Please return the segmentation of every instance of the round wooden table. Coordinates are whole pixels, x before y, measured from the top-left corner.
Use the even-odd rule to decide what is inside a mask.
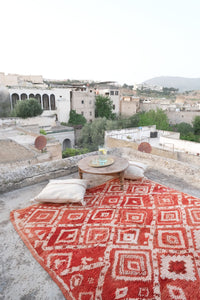
[[[79,175],[82,180],[83,176],[83,173],[87,173],[97,175],[106,175],[115,177],[119,177],[120,181],[121,188],[123,191],[124,181],[124,171],[125,171],[129,164],[127,159],[121,157],[113,156],[108,156],[107,155],[108,159],[113,159],[114,161],[111,165],[107,166],[103,166],[97,167],[91,166],[92,162],[96,160],[100,156],[96,155],[94,156],[88,156],[84,158],[78,162],[78,167]]]

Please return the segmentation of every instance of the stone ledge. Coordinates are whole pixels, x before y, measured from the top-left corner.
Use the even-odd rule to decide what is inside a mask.
[[[90,152],[92,153],[85,154],[64,159],[51,161],[40,163],[33,165],[19,167],[11,171],[6,172],[5,169],[0,175],[0,192],[4,192],[12,190],[26,186],[38,183],[43,181],[60,177],[68,175],[77,171],[78,169],[77,164],[79,160],[86,156],[97,154],[97,152]]]
[[[78,171],[77,162],[84,157],[97,154],[97,152],[92,152],[87,154],[76,156],[64,159],[46,162],[17,168],[11,171],[5,172],[7,171],[1,172],[0,177],[0,192],[4,192],[16,189],[48,180],[69,175]],[[110,154],[121,156],[126,158],[129,160],[133,160],[142,162],[148,165],[148,167],[156,171],[160,171],[168,176],[174,176],[187,182],[195,187],[199,188],[200,184],[200,168],[197,166],[190,166],[192,165],[168,158],[145,153],[129,148],[124,148],[110,148],[109,151]]]

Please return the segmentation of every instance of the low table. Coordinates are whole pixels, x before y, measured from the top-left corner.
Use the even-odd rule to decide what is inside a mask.
[[[124,181],[124,172],[128,166],[129,164],[127,159],[115,156],[108,156],[108,158],[112,158],[114,161],[111,165],[107,166],[95,167],[91,166],[91,162],[96,160],[97,158],[98,160],[98,155],[94,155],[96,156],[88,156],[84,158],[78,162],[78,167],[79,175],[82,180],[83,176],[83,173],[87,173],[97,175],[106,175],[115,177],[119,177],[120,181],[121,188],[123,191]]]

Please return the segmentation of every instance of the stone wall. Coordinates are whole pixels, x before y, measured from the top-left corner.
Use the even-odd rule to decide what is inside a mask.
[[[72,110],[74,110],[77,112],[75,113],[81,114],[85,117],[88,122],[93,121],[95,118],[95,94],[93,90],[92,92],[86,91],[72,91],[72,96],[71,100]]]
[[[138,149],[138,143],[130,141],[125,140],[121,140],[109,137],[108,136],[105,142],[106,146],[112,148],[121,148],[121,147],[125,148],[125,147],[136,150]],[[164,157],[173,159],[177,159],[177,153],[153,147],[152,146],[152,150],[151,154]]]
[[[120,105],[120,112],[122,116],[131,116],[136,113],[137,113],[137,112],[139,105],[139,100],[133,99],[135,98],[131,99],[131,97],[123,97],[125,98],[121,100]],[[129,102],[128,100],[127,102],[126,98],[130,98]]]
[[[62,147],[60,143],[54,142],[56,143],[50,142],[52,143],[47,143],[46,147],[47,151],[47,154],[48,152],[50,156],[50,160],[55,160],[62,159]]]
[[[78,170],[77,164],[79,160],[88,155],[93,155],[97,153],[95,152],[86,154],[63,159],[46,162],[40,163],[33,165],[28,165],[17,168],[13,170],[1,170],[0,175],[0,192],[3,192],[15,189],[34,184],[40,182],[68,175],[77,172]]]
[[[172,144],[173,146],[173,150],[180,151],[188,152],[195,155],[199,155],[200,153],[200,143],[197,143],[189,141],[184,140],[174,139],[172,140],[170,136],[170,138],[161,136],[160,139],[160,144],[163,145],[168,144]]]
[[[170,158],[176,160],[178,160],[184,163],[187,163],[191,165],[200,167],[200,156],[194,155],[176,151],[176,152],[169,151],[165,149],[161,149],[153,147],[152,146],[152,150],[151,154],[164,157],[165,158]],[[126,148],[124,147],[137,150],[138,148],[138,144],[134,142],[125,140],[121,140],[109,137],[108,136],[105,142],[106,146],[112,148],[122,148],[120,147]]]
[[[172,175],[189,183],[195,187],[199,188],[200,184],[200,170],[199,166],[195,165],[191,165],[191,164],[168,158],[155,155],[142,152],[129,148],[113,148],[111,153],[114,155],[122,156],[128,159],[128,160],[132,160],[140,162],[142,162],[147,165],[149,169],[153,169],[165,174],[170,177]]]
[[[199,116],[200,115],[200,111],[181,111],[177,112],[173,111],[174,112],[166,111],[166,113],[168,117],[171,124],[178,124],[182,122],[188,123],[192,125],[192,121],[194,120],[195,116]]]
[[[2,172],[0,174],[0,192],[8,191],[51,179],[69,175],[78,171],[77,162],[85,156],[97,154],[96,152],[86,154],[64,159],[42,163],[36,165],[28,166],[21,167],[12,171]],[[195,187],[199,188],[200,184],[200,170],[199,166],[195,166],[188,163],[184,163],[180,161],[156,155],[144,153],[136,150],[132,148],[124,147],[118,148],[109,148],[109,154],[127,158],[128,160],[132,160],[142,162],[146,164],[148,168],[156,170],[165,174],[168,176],[172,175],[178,178],[186,181]]]
[[[150,137],[150,132],[152,132],[156,131],[156,125],[151,125],[153,126],[148,126],[133,128],[127,128],[115,130],[107,131],[105,133],[105,141],[110,135],[110,137],[119,139],[120,140],[126,140],[127,137],[131,138],[134,141],[140,141],[142,140]]]
[[[49,127],[56,126],[55,116],[54,114],[53,116],[51,111],[51,116],[42,116],[44,115],[28,118],[25,119],[21,118],[1,118],[0,121],[0,126],[14,126],[12,125],[21,126],[35,126],[33,125],[40,127]]]

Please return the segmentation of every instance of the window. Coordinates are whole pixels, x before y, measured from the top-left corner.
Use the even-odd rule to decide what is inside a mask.
[[[84,116],[84,112],[82,110],[81,114]]]
[[[92,112],[90,110],[90,116],[92,116]]]
[[[110,95],[114,95],[114,91],[112,91],[111,90]]]
[[[115,95],[118,95],[120,93],[117,91],[115,91]]]
[[[115,110],[115,105],[113,105],[113,110]]]
[[[84,104],[84,100],[82,100],[81,103]]]

